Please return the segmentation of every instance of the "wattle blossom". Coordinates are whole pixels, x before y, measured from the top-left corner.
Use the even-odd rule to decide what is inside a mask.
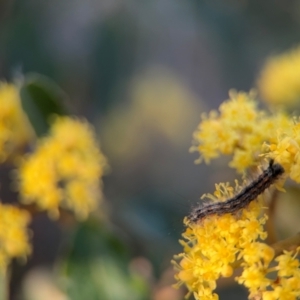
[[[34,203],[42,210],[47,210],[52,217],[58,217],[59,213],[59,208],[70,210],[80,219],[85,219],[89,213],[95,210],[98,206],[102,198],[101,187],[101,178],[106,167],[106,159],[100,151],[95,138],[95,134],[92,127],[86,121],[67,117],[57,117],[52,126],[49,135],[38,141],[38,144],[34,152],[25,157],[19,167],[19,187],[23,203]]]
[[[297,257],[300,247],[292,251],[286,251],[282,254],[276,253],[272,246],[265,243],[267,236],[265,225],[267,218],[266,212],[267,208],[263,197],[260,196],[246,207],[238,210],[234,213],[210,214],[195,222],[191,222],[187,217],[184,221],[186,229],[180,242],[183,247],[183,252],[175,257],[173,263],[177,271],[176,278],[178,282],[177,286],[184,284],[196,300],[216,300],[218,296],[215,291],[219,277],[231,277],[235,268],[242,267],[242,274],[235,279],[238,283],[245,286],[249,291],[249,299],[277,300],[286,299],[298,299],[300,295],[300,264]],[[199,162],[208,162],[222,155],[230,155],[232,159],[229,164],[239,172],[244,172],[249,168],[257,167],[261,168],[271,159],[280,164],[285,170],[284,176],[270,188],[281,190],[287,176],[299,183],[300,179],[300,124],[299,119],[289,117],[281,112],[272,113],[259,109],[253,93],[248,94],[244,93],[230,92],[230,99],[221,104],[218,112],[214,111],[202,116],[202,120],[194,134],[194,145],[191,150],[200,152]],[[222,202],[240,192],[246,184],[238,185],[237,180],[234,188],[227,183],[216,184],[216,191],[212,194],[204,194],[202,198],[207,198],[215,202]]]

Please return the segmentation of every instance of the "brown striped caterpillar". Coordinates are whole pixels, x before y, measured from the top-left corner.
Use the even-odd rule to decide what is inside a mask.
[[[263,171],[260,175],[241,190],[238,194],[227,200],[222,202],[208,204],[208,205],[197,207],[192,211],[188,218],[189,222],[195,223],[201,220],[206,217],[214,214],[221,215],[228,213],[234,213],[241,209],[246,207],[269,187],[284,173],[284,168],[280,164],[274,163],[274,159],[270,160],[268,168]]]

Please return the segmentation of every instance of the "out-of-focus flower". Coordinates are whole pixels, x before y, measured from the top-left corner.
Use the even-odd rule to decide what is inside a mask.
[[[297,104],[300,100],[300,45],[298,47],[285,53],[270,58],[267,61],[261,72],[260,78],[258,80],[258,87],[263,100],[267,102],[271,105],[279,105],[288,107]]]
[[[241,92],[229,91],[230,99],[221,104],[219,111],[221,112],[212,111],[208,116],[204,114],[198,127],[194,134],[194,139],[191,151],[198,151],[200,154],[199,163],[203,160],[207,163],[223,154],[226,155],[232,155],[232,159],[229,165],[241,172],[245,171],[249,167],[255,165],[261,158],[263,142],[274,142],[280,132],[291,131],[291,126],[293,121],[284,114],[279,112],[274,115],[268,115],[265,111],[257,109],[257,103],[254,99],[254,93],[249,94]]]
[[[100,185],[102,175],[106,166],[106,159],[100,151],[95,140],[95,135],[92,127],[86,121],[75,119],[68,117],[57,117],[54,121],[50,131],[49,136],[45,137],[38,141],[38,144],[34,152],[26,157],[19,167],[19,175],[20,181],[19,186],[23,203],[36,203],[39,208],[43,210],[47,210],[51,216],[56,217],[59,215],[59,207],[72,210],[79,219],[83,219],[87,217],[89,213],[96,209],[99,201],[102,195]]]
[[[161,137],[175,147],[179,147],[187,142],[187,134],[193,128],[195,120],[197,120],[199,108],[199,102],[193,94],[176,75],[162,68],[153,68],[139,75],[132,83],[131,88],[129,93],[130,101],[128,106],[120,106],[115,108],[108,117],[102,129],[101,135],[110,153],[118,159],[123,160],[136,159],[141,154],[153,149],[153,142],[157,137]],[[116,139],[120,142],[115,143]]]
[[[30,220],[29,214],[25,211],[11,205],[5,205],[0,203],[0,269],[4,271],[12,258],[21,257],[25,257],[31,252],[31,248],[29,242],[29,235],[28,231],[27,226]]]
[[[70,298],[57,287],[53,274],[51,274],[50,270],[45,269],[40,267],[31,270],[27,273],[22,285],[25,299],[38,300],[42,299],[45,300],[70,300]]]
[[[18,90],[15,85],[2,82],[0,82],[0,162],[4,162],[7,158],[14,157],[20,150],[33,136],[33,132],[28,120],[22,109]]]

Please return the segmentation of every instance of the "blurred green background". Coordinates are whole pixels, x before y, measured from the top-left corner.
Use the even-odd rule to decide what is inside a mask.
[[[92,218],[83,224],[61,226],[42,215],[33,220],[34,252],[26,266],[14,265],[10,287],[10,300],[25,299],[95,299],[106,300],[133,299],[176,300],[183,299],[185,292],[169,287],[175,282],[170,259],[182,250],[178,240],[183,229],[182,220],[203,193],[213,191],[215,182],[234,180],[234,172],[228,172],[225,161],[219,161],[209,166],[193,164],[198,155],[188,153],[193,133],[200,120],[200,113],[215,108],[228,97],[228,89],[247,90],[253,87],[266,58],[298,44],[300,40],[300,2],[295,0],[284,1],[236,0],[168,0],[138,1],[102,0],[72,1],[2,0],[0,4],[0,78],[10,81],[20,73],[36,72],[47,76],[57,83],[68,96],[66,106],[72,114],[85,117],[95,126],[103,152],[107,157],[112,171],[104,177],[104,189],[107,223]],[[220,299],[247,299],[247,293],[225,281],[220,283]]]

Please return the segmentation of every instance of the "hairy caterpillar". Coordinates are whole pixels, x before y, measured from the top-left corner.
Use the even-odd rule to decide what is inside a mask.
[[[250,202],[254,200],[276,181],[281,175],[285,172],[283,167],[279,163],[274,163],[274,159],[270,160],[268,168],[263,171],[260,175],[241,190],[238,194],[227,200],[222,202],[213,203],[195,208],[188,217],[188,220],[193,223],[197,222],[208,216],[215,214],[220,215],[228,213],[233,213],[249,205]]]

